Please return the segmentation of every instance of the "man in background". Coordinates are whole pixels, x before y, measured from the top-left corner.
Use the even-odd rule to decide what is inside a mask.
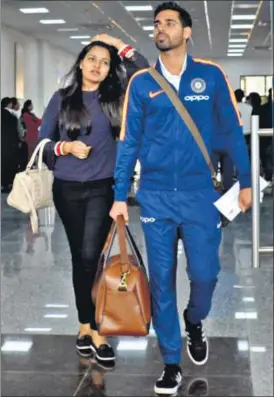
[[[14,177],[18,170],[18,149],[19,142],[18,121],[17,117],[13,114],[12,109],[12,103],[11,98],[6,97],[1,100],[1,184],[3,193],[8,193],[13,183]]]
[[[249,152],[250,151],[251,129],[251,125],[252,107],[247,103],[243,102],[245,95],[243,91],[244,90],[238,89],[236,90],[235,91],[235,96],[237,101],[240,114],[242,119],[243,125],[243,133],[245,137],[248,148]]]

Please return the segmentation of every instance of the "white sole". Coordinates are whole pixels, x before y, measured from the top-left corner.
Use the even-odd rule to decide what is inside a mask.
[[[180,384],[172,389],[157,388],[155,385],[154,390],[154,392],[159,395],[172,395],[176,394],[182,385],[183,381],[181,381]]]
[[[206,350],[206,356],[204,360],[199,362],[195,361],[192,356],[189,349],[189,345],[187,343],[187,352],[190,359],[194,364],[198,366],[202,366],[205,365],[208,360],[209,354],[209,346],[207,338],[205,341],[207,347]]]
[[[90,358],[88,357],[92,356],[93,353],[92,352],[89,354],[82,353],[81,350],[85,350],[88,348],[85,348],[81,347],[83,348],[76,347],[76,351],[80,356]]]
[[[114,356],[111,358],[102,358],[99,356],[98,355],[96,349],[92,346],[90,346],[90,348],[94,353],[97,359],[101,361],[114,361],[116,358],[116,356]]]

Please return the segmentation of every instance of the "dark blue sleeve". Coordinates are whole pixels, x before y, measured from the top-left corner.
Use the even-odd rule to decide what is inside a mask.
[[[214,103],[217,118],[220,126],[220,130],[223,135],[223,139],[224,145],[238,172],[240,185],[241,189],[251,187],[251,175],[250,162],[247,147],[243,133],[242,121],[241,120],[234,92],[228,80],[222,70],[218,67],[215,68],[216,78],[216,89]]]
[[[147,59],[140,53],[136,50],[135,49],[133,56],[129,58],[123,58],[123,63],[125,67],[128,81],[138,70],[141,70],[149,67],[149,63]]]
[[[138,75],[143,72],[140,71],[132,77],[129,83],[125,97],[123,113],[123,118],[120,135],[120,140],[118,145],[118,149],[115,172],[115,201],[126,201],[128,192],[130,187],[130,179],[133,173],[136,163],[140,146],[143,129],[144,105],[138,87],[142,85],[138,81]]]
[[[61,100],[60,92],[58,91],[53,94],[52,98],[51,98],[42,118],[42,122],[39,133],[39,138],[38,143],[43,139],[47,138],[51,140],[46,146],[44,152],[44,161],[51,170],[54,168],[56,157],[54,153],[54,149],[56,142],[60,140],[59,129],[59,120]]]

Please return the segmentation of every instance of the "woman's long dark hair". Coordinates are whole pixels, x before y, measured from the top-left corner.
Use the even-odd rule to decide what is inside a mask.
[[[32,105],[32,101],[30,100],[26,100],[23,105],[21,112],[21,116],[22,116],[26,113],[30,111],[29,110],[28,108]]]
[[[61,90],[61,95],[62,99],[60,117],[60,125],[64,127],[67,131],[68,135],[71,140],[76,140],[80,133],[80,127],[87,128],[87,131],[91,131],[91,125],[92,123],[84,105],[82,89],[82,71],[80,67],[81,62],[90,50],[95,46],[103,47],[109,51],[111,60],[109,73],[105,80],[101,82],[98,91],[98,98],[103,110],[110,122],[113,130],[120,125],[120,111],[123,94],[125,89],[124,85],[125,77],[121,61],[117,49],[102,42],[95,41],[83,48],[71,70],[65,77],[65,81],[69,80],[69,85]]]

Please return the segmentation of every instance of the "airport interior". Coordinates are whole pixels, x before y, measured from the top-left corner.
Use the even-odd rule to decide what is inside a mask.
[[[155,13],[162,1],[53,1],[1,0],[1,395],[5,397],[18,396],[144,396],[167,395],[190,396],[273,396],[273,76],[273,0],[209,0],[177,1]],[[211,217],[219,214],[211,199],[199,207],[198,194],[206,200],[205,187],[211,173],[199,174],[200,188],[179,191],[162,187],[165,176],[166,187],[187,173],[176,162],[180,155],[185,160],[185,169],[205,167],[204,159],[186,125],[166,96],[149,74],[150,66],[160,70],[172,89],[179,81],[178,95],[188,92],[181,100],[205,135],[210,129],[212,156],[216,160],[217,180],[239,190],[225,202],[240,209],[234,217],[225,210],[217,229],[211,225]],[[143,291],[128,292],[127,281],[136,273],[122,270],[119,287],[113,300],[105,298],[111,289],[100,282],[95,307],[91,301],[91,277],[98,276],[99,260],[106,239],[111,223],[109,213],[115,209],[128,208],[127,229],[130,233],[126,253],[133,249],[141,267],[131,265],[149,279],[146,288],[153,289],[151,310],[150,298],[143,304],[138,297]],[[194,291],[195,280],[189,281],[191,264],[197,259],[197,279],[207,280],[207,264],[215,263],[219,254],[220,267],[211,307],[197,324],[186,317],[205,306],[211,292]],[[116,138],[111,137],[111,113],[108,119],[103,98],[118,98],[117,90],[123,94],[124,106]],[[45,171],[43,182],[36,191],[32,190],[33,200],[25,211],[26,186],[16,177],[32,169],[41,184],[40,165]],[[142,304],[152,311],[152,319],[143,332],[128,331],[118,314],[124,315],[132,328],[136,317],[141,318]],[[169,50],[173,39],[180,40],[187,53],[182,70],[167,57],[179,49]],[[31,164],[37,145],[43,137],[54,164],[51,169],[42,154]],[[117,219],[118,238],[113,235],[111,246],[123,265],[121,227]],[[99,106],[87,122],[85,136],[81,134],[88,98]],[[220,149],[215,143],[230,127],[235,140]],[[174,146],[174,117],[183,127],[176,132],[189,149]],[[87,194],[93,194],[93,203],[82,218],[79,214]],[[55,138],[52,122],[60,131],[68,125],[67,139]],[[128,65],[135,67],[124,89],[121,82]],[[125,299],[134,295],[134,310],[127,310]],[[199,361],[192,351],[196,347],[206,358]],[[110,330],[107,338],[99,332],[104,323]],[[71,69],[72,90],[64,88]],[[242,164],[249,176],[243,188]],[[175,235],[168,252],[168,237],[175,230]],[[103,41],[105,46],[89,47],[92,42]],[[121,63],[120,74],[113,69],[114,62]],[[62,177],[66,164],[70,166],[67,179]],[[87,248],[77,248],[82,235]],[[99,297],[105,306],[105,312],[99,312]],[[97,89],[87,88],[90,81],[96,81]],[[86,61],[95,66],[88,75]],[[97,258],[91,271],[88,259]],[[100,143],[102,152],[92,160]],[[84,320],[84,307],[92,319]],[[164,257],[167,251],[172,257],[169,263]],[[179,8],[187,11],[180,20]],[[167,270],[164,266],[171,263],[177,266]],[[176,214],[176,225],[168,214]],[[97,50],[104,58],[90,54]],[[97,331],[92,325],[96,319]],[[220,240],[218,249],[215,237]]]

